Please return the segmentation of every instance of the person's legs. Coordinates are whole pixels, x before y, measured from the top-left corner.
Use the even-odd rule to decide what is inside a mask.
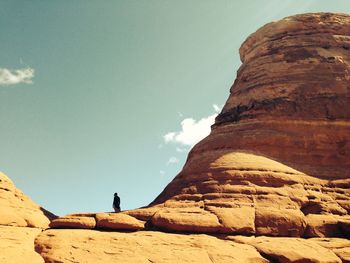
[[[120,207],[113,206],[114,210],[116,213],[121,211],[120,208]]]

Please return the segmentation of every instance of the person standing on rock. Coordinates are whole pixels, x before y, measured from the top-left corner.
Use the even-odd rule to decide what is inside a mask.
[[[114,195],[113,205],[113,209],[114,207],[115,212],[120,212],[120,198],[116,192]]]

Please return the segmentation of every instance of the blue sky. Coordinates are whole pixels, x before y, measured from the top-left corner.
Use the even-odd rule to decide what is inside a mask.
[[[0,56],[0,169],[8,175],[20,189],[45,208],[59,215],[81,211],[112,211],[111,205],[114,192],[118,192],[122,200],[122,209],[130,209],[146,205],[151,202],[182,168],[191,145],[208,132],[208,128],[219,108],[225,103],[240,63],[238,49],[247,36],[268,22],[298,13],[325,11],[346,13],[350,11],[350,0],[313,0],[187,1],[33,1],[0,0],[1,51]]]

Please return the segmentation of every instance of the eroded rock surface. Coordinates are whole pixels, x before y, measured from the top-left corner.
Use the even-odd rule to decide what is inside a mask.
[[[244,262],[268,262],[257,251],[253,246],[222,240],[212,236],[204,235],[189,235],[171,234],[149,231],[145,232],[143,231],[132,233],[104,232],[89,230],[73,230],[69,229],[65,230],[47,230],[36,238],[36,250],[42,255],[46,262],[139,262],[155,262],[159,263],[172,262],[210,263],[217,262],[235,262],[239,263]]]
[[[350,240],[346,239],[332,238],[313,238],[311,240],[317,243],[322,246],[331,250],[345,263],[349,263],[350,261]]]
[[[62,230],[52,229],[44,232],[36,238],[36,251],[42,255],[46,262],[103,262],[119,262],[122,258],[122,262],[155,262],[159,263],[172,262],[206,262],[210,263],[235,262],[290,262],[333,263],[348,262],[349,256],[350,241],[346,239],[334,238],[317,238],[311,239],[276,237],[220,236],[215,236],[203,234],[191,234],[187,235],[166,233],[150,231],[141,231],[132,233],[104,232],[93,230],[76,230],[68,229]]]
[[[96,221],[94,217],[80,216],[65,216],[53,220],[50,224],[51,229],[52,228],[71,228],[90,229],[94,229],[96,225]]]
[[[96,215],[97,227],[102,229],[123,230],[127,230],[132,231],[141,230],[145,228],[145,222],[144,222],[126,214],[118,213],[99,213],[97,214]]]
[[[26,263],[31,262],[35,263],[44,262],[41,256],[34,251],[34,238],[44,229],[48,227],[50,220],[54,215],[50,213],[35,203],[27,196],[23,192],[16,188],[12,181],[4,174],[0,172],[0,262],[7,262]]]
[[[209,137],[196,146],[192,154],[201,153],[220,148],[231,149],[242,149],[271,158],[317,178],[332,179],[348,179],[350,175],[350,146],[349,141],[350,93],[349,89],[350,73],[350,20],[349,15],[341,14],[320,13],[293,16],[266,25],[251,35],[242,45],[240,49],[242,64],[223,110],[216,119],[215,127]]]
[[[55,216],[50,213],[35,203],[27,196],[23,192],[16,188],[12,181],[4,174],[0,172],[0,225],[13,226],[26,227],[30,227],[47,228],[50,222],[49,216],[51,219]]]
[[[44,261],[42,257],[34,251],[34,241],[35,237],[41,233],[43,229],[35,228],[24,227],[8,226],[0,226],[0,262],[7,263],[13,262],[16,263],[43,263]]]
[[[266,25],[253,34],[241,45],[240,52],[242,63],[234,83],[230,90],[230,95],[222,111],[217,117],[210,135],[193,148],[183,169],[151,205],[157,205],[159,210],[152,218],[153,225],[172,230],[185,230],[191,228],[191,215],[199,218],[199,224],[205,228],[195,227],[195,231],[253,234],[258,235],[281,236],[348,236],[347,231],[340,231],[342,224],[345,230],[350,204],[350,21],[350,15],[340,14],[319,13],[293,16]],[[233,214],[245,214],[247,226],[239,226],[241,222],[240,217]],[[313,215],[331,215],[332,223],[328,220],[321,220]]]
[[[228,237],[228,239],[244,244],[248,244],[254,247],[266,258],[273,262],[277,262],[290,263],[295,262],[336,263],[341,263],[342,261],[332,250],[335,245],[342,243],[343,247],[348,245],[347,240],[343,239],[333,240],[329,240],[328,244],[322,243],[321,241],[296,238],[274,237],[258,237],[254,238],[238,237]]]

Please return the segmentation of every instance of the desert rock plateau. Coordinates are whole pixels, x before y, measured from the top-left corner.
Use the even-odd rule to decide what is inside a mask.
[[[248,37],[239,50],[242,63],[223,109],[216,119],[210,135],[193,147],[182,170],[152,203],[144,207],[119,213],[78,213],[57,217],[34,203],[18,189],[14,185],[6,175],[0,173],[0,262],[198,262],[202,263],[237,262],[314,262],[320,263],[350,262],[350,14],[311,13],[288,17],[264,26]]]

